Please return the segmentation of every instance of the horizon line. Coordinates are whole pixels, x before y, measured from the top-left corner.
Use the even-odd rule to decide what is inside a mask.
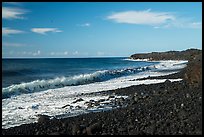
[[[95,56],[91,57],[2,57],[2,59],[49,59],[47,58],[54,59],[58,58],[61,59],[59,58],[63,59],[68,58],[66,59],[71,59],[80,58],[78,59],[83,58],[117,58],[130,57],[128,56],[111,56],[97,57],[98,56],[94,57]]]

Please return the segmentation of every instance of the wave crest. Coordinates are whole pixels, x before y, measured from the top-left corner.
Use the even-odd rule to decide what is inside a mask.
[[[71,77],[58,77],[54,79],[42,80],[36,80],[31,82],[18,84],[12,85],[8,87],[4,88],[3,89],[2,96],[3,100],[4,98],[8,98],[14,95],[18,95],[23,94],[37,92],[49,89],[61,88],[62,87],[69,86],[73,86],[87,84],[95,82],[99,82],[115,78],[132,74],[150,69],[150,67],[149,67],[145,66],[147,67],[129,68],[117,70],[109,70],[97,71],[93,73],[89,74],[84,74],[78,75]]]

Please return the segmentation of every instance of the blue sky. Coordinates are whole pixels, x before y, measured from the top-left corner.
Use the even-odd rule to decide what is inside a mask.
[[[99,57],[122,56],[130,56],[131,54],[158,51],[179,50],[179,51],[191,48],[195,48],[202,49],[202,2],[117,2],[60,2],[17,2],[4,2],[2,5],[2,54],[3,58],[12,57],[31,57],[35,58],[40,57]]]

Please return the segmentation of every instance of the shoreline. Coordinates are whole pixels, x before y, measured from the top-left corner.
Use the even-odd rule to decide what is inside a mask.
[[[164,78],[168,79],[173,78],[182,78],[182,81],[174,82],[167,80],[163,83],[144,85],[144,84],[113,90],[98,92],[92,94],[104,94],[127,95],[131,98],[123,100],[119,100],[120,104],[126,103],[127,107],[117,108],[109,111],[101,112],[97,112],[80,115],[78,116],[60,119],[49,119],[43,116],[40,118],[38,123],[25,124],[23,125],[7,129],[2,129],[2,134],[12,134],[40,135],[49,134],[56,135],[65,134],[72,135],[85,134],[92,135],[90,134],[103,135],[119,135],[158,134],[202,134],[202,73],[200,81],[200,77],[194,74],[194,64],[200,63],[202,72],[202,52],[198,59],[188,59],[189,61],[186,68],[177,73],[165,76],[153,77],[149,77],[145,79]],[[195,73],[197,74],[197,69]]]

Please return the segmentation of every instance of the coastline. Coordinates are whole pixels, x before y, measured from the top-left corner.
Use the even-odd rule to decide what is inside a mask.
[[[202,51],[197,55],[194,51],[190,51],[178,59],[187,59],[189,62],[186,68],[183,69],[178,73],[165,76],[153,77],[151,78],[182,78],[182,81],[174,82],[167,80],[164,83],[145,85],[144,84],[115,90],[105,91],[98,93],[92,93],[95,94],[105,94],[126,95],[130,96],[130,100],[119,100],[120,104],[126,103],[127,107],[117,108],[110,111],[92,113],[80,115],[79,116],[61,119],[52,119],[50,120],[42,116],[38,123],[27,124],[7,129],[2,129],[2,134],[15,134],[38,135],[49,134],[56,135],[65,134],[72,135],[85,134],[92,135],[90,134],[103,135],[123,135],[154,134],[202,134],[202,63]],[[190,59],[187,55],[190,55]],[[152,79],[148,77],[147,79]]]

